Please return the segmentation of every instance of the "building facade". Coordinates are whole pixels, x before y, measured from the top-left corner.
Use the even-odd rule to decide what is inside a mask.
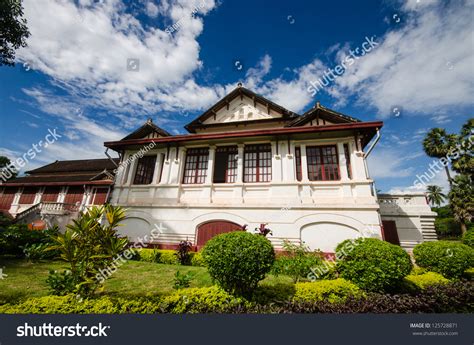
[[[319,103],[302,115],[296,114],[239,85],[229,94],[185,127],[191,133],[184,135],[172,135],[149,121],[136,131],[119,141],[104,143],[107,148],[117,151],[121,157],[121,164],[116,177],[111,203],[127,207],[129,218],[120,231],[135,241],[148,236],[153,229],[159,229],[160,235],[150,244],[163,248],[174,248],[182,240],[190,240],[198,249],[218,233],[238,230],[245,226],[250,231],[266,222],[274,234],[268,237],[278,250],[285,239],[297,243],[305,242],[309,247],[331,253],[339,242],[349,238],[363,237],[388,238],[400,241],[395,224],[383,225],[379,204],[368,170],[366,158],[382,126],[383,122],[364,122],[323,107]],[[422,241],[421,230],[414,227],[402,236],[405,241]],[[434,213],[427,212],[434,220]],[[144,154],[143,147],[149,148]]]

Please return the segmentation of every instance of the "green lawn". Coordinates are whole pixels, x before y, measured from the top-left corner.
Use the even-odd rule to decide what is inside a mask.
[[[201,267],[170,265],[135,261],[128,261],[121,266],[104,285],[104,289],[97,293],[102,294],[126,296],[153,296],[165,294],[173,291],[174,274],[179,270],[183,273],[191,272],[195,275],[190,287],[201,287],[213,285],[211,279],[206,269]],[[22,259],[6,259],[0,257],[0,268],[4,268],[2,272],[8,276],[0,280],[0,304],[9,303],[24,298],[48,295],[48,287],[45,281],[48,276],[49,270],[64,270],[67,266],[63,261],[45,261],[32,263]],[[284,276],[275,277],[270,275],[260,284],[264,286],[280,286],[290,284],[291,278]]]

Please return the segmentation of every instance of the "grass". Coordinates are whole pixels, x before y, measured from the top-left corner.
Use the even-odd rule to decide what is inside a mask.
[[[191,283],[191,287],[202,287],[214,285],[206,269],[201,267],[172,265],[134,261],[127,261],[105,283],[103,289],[97,293],[105,295],[128,296],[155,296],[170,293],[173,289],[174,275],[178,270],[182,273],[192,272],[194,277]],[[46,281],[50,270],[63,270],[68,267],[63,261],[45,261],[32,263],[22,259],[0,258],[0,266],[7,277],[0,279],[0,304],[11,303],[31,297],[45,296],[49,294],[48,287]],[[270,275],[261,282],[261,287],[279,287],[292,284],[291,278],[286,276],[274,276]]]

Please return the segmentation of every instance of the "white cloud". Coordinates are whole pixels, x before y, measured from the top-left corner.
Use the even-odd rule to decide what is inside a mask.
[[[407,166],[407,164],[410,160],[402,150],[397,150],[389,148],[377,147],[368,158],[368,164],[370,176],[375,179],[384,178],[399,178],[412,176],[415,168]]]
[[[372,52],[358,59],[352,68],[347,70],[345,74],[337,79],[333,88],[336,95],[356,94],[360,102],[376,107],[383,116],[388,116],[393,106],[402,106],[406,111],[424,113],[446,113],[450,107],[472,105],[472,94],[474,94],[474,69],[472,63],[474,56],[474,47],[472,43],[472,32],[473,28],[472,15],[474,5],[472,1],[450,2],[449,7],[442,3],[433,1],[419,5],[412,1],[404,7],[406,12],[400,15],[406,23],[397,30],[390,31],[383,37],[378,47]]]

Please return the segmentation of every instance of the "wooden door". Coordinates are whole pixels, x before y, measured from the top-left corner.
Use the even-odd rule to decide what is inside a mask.
[[[391,220],[385,220],[387,221],[382,221],[382,231],[383,239],[388,242],[393,244],[400,245],[396,224],[396,222]]]
[[[198,227],[197,234],[197,244],[198,250],[204,246],[207,241],[216,236],[220,234],[225,233],[236,231],[242,231],[242,226],[232,222],[221,220],[215,220],[217,221],[212,221],[202,224]]]

